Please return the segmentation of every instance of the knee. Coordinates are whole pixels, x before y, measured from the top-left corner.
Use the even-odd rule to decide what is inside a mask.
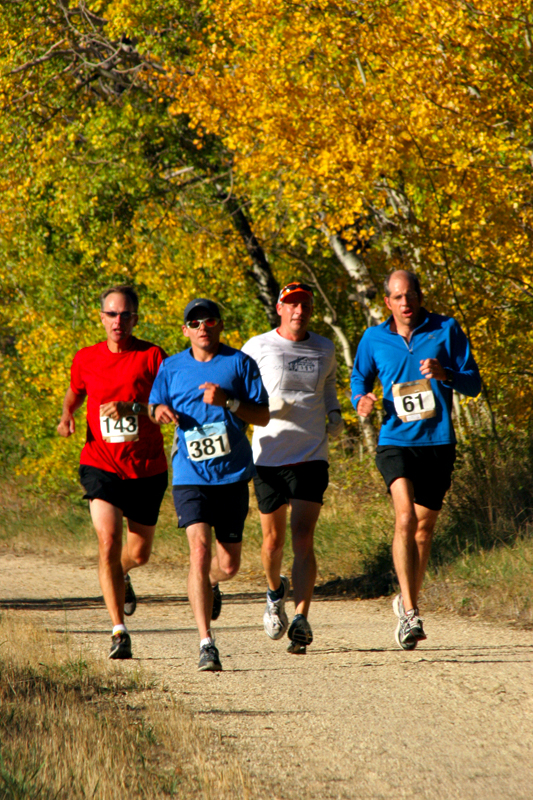
[[[219,568],[224,574],[228,580],[236,576],[240,566],[240,559],[238,560],[233,560],[225,564],[219,564]]]
[[[99,559],[105,563],[115,563],[121,559],[122,543],[115,538],[113,534],[99,533]]]
[[[272,557],[277,555],[283,551],[284,543],[284,537],[273,534],[274,535],[265,535],[263,539],[263,552],[267,554]]]
[[[147,551],[140,551],[130,555],[131,560],[132,560],[137,568],[144,565],[148,562],[150,555],[150,550]]]
[[[419,526],[416,532],[415,537],[418,545],[427,545],[431,543],[433,536],[433,527]]]
[[[191,547],[190,552],[190,562],[191,566],[202,570],[209,569],[211,558],[211,554],[210,547],[200,543]]]
[[[411,535],[416,531],[417,519],[413,509],[408,509],[397,512],[396,517],[396,529],[399,534],[405,536]]]

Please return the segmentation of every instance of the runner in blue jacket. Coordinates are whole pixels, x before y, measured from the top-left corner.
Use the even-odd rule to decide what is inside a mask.
[[[396,642],[404,649],[413,650],[425,635],[417,604],[429,556],[433,531],[446,493],[450,486],[455,456],[456,439],[451,419],[453,390],[474,398],[481,390],[481,379],[465,334],[454,319],[431,313],[422,307],[422,294],[418,278],[413,273],[401,270],[392,273],[385,281],[385,302],[392,315],[387,321],[366,331],[359,345],[352,375],[352,403],[362,418],[371,414],[376,398],[372,391],[376,376],[380,380],[383,390],[384,417],[376,453],[376,463],[392,496],[396,520],[392,551],[401,593],[394,598],[393,608],[397,617]]]

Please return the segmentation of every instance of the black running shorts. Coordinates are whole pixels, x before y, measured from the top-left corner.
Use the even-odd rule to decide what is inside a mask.
[[[119,508],[127,519],[142,525],[153,526],[157,523],[159,511],[168,482],[168,471],[150,477],[131,479],[122,479],[114,473],[102,470],[93,466],[81,465],[79,469],[80,480],[86,492],[83,499],[101,499]]]
[[[328,462],[321,460],[317,460],[286,466],[275,467],[267,466],[256,466],[257,474],[254,480],[254,487],[260,512],[265,514],[272,513],[284,504],[288,504],[291,499],[303,500],[322,504],[324,494],[329,482]]]
[[[378,446],[376,452],[376,464],[389,490],[392,483],[398,478],[407,478],[412,482],[414,489],[414,502],[429,509],[437,511],[441,509],[445,495],[450,487],[456,454],[455,449],[455,444],[448,445],[403,447],[395,446]]]
[[[215,535],[217,540],[222,543],[237,543],[242,541],[243,530],[249,507],[249,494],[248,481],[241,481],[233,483],[218,485],[173,485],[173,497],[180,528],[186,528],[198,522],[206,523],[215,529]]]

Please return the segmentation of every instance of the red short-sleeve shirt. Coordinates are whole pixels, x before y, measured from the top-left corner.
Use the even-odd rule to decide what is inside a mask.
[[[148,477],[164,472],[167,468],[161,430],[144,415],[138,415],[138,441],[105,442],[102,435],[99,408],[102,403],[114,401],[135,401],[147,404],[151,388],[161,363],[167,354],[158,346],[132,337],[132,344],[128,350],[118,353],[110,352],[106,341],[81,349],[74,358],[71,370],[71,389],[76,395],[87,393],[87,439],[80,456],[80,463],[115,473],[123,479]]]

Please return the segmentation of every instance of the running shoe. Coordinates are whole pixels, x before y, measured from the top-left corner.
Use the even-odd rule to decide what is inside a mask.
[[[402,597],[401,593],[395,596],[392,603],[393,610],[398,619],[400,619],[406,615]]]
[[[222,596],[218,583],[216,586],[212,587],[213,591],[213,606],[212,610],[211,619],[213,621],[217,620],[220,615],[221,611],[222,603]]]
[[[404,617],[399,618],[397,627],[395,633],[395,638],[398,645],[405,650],[413,650],[417,647],[418,642],[427,638],[423,628],[423,622],[418,613],[418,609],[413,609],[406,613]]]
[[[198,671],[221,671],[222,667],[219,656],[218,650],[214,643],[211,643],[200,647],[200,658],[199,660]]]
[[[109,659],[128,659],[132,658],[131,640],[129,634],[123,631],[120,631],[111,636],[112,643],[109,655]]]
[[[313,639],[312,631],[308,621],[302,614],[297,614],[294,618],[290,626],[288,633],[288,638],[292,641],[288,648],[288,652],[295,654],[306,654],[306,646],[312,643]]]
[[[124,614],[127,616],[131,616],[135,611],[137,602],[135,592],[134,592],[129,574],[124,575],[125,587],[125,593]]]
[[[289,591],[289,581],[287,577],[281,575],[281,583],[283,587],[283,597],[275,601],[270,600],[267,592],[267,603],[263,617],[264,629],[268,636],[272,639],[277,640],[283,637],[289,625],[288,617],[285,611],[285,603],[288,597]]]

